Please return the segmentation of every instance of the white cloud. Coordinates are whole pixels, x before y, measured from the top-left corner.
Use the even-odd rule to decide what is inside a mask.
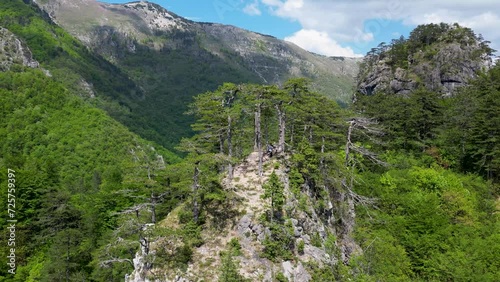
[[[293,43],[307,50],[321,54],[329,56],[359,57],[361,57],[361,54],[355,54],[351,48],[347,47],[342,47],[325,32],[321,32],[314,30],[302,29],[291,36],[285,38],[285,40]]]
[[[300,23],[303,30],[314,30],[320,33],[326,33],[330,39],[338,44],[348,44],[354,47],[364,47],[379,44],[371,41],[383,32],[394,21],[401,21],[405,24],[412,26],[420,24],[445,22],[452,23],[457,22],[462,25],[472,28],[477,33],[481,33],[485,39],[490,40],[493,48],[500,49],[500,0],[421,0],[417,1],[397,0],[383,1],[378,0],[260,0],[262,4],[268,8],[272,14]]]
[[[243,12],[247,14],[252,16],[256,16],[261,15],[261,12],[258,6],[260,4],[256,1],[252,3],[247,5],[243,8]]]

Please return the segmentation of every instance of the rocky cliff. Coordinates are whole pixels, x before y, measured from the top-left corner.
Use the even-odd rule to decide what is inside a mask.
[[[5,71],[10,70],[13,65],[21,65],[33,68],[39,68],[39,63],[35,60],[34,60],[31,52],[27,46],[23,42],[7,29],[0,27],[0,71]]]
[[[381,92],[385,93],[406,95],[420,87],[441,93],[445,96],[453,94],[458,88],[467,84],[469,80],[474,78],[482,71],[489,69],[492,65],[491,50],[480,36],[474,34],[470,29],[455,25],[440,24],[442,25],[434,25],[420,26],[411,34],[409,39],[394,40],[389,46],[382,42],[378,48],[374,48],[364,60],[358,76],[357,89],[359,94],[370,95]]]

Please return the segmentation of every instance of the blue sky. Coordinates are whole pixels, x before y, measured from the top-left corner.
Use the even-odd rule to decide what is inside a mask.
[[[381,1],[377,0],[150,0],[181,16],[195,21],[212,22],[234,25],[249,30],[273,36],[290,41],[309,51],[332,56],[361,56],[381,42],[389,42],[403,34],[406,38],[415,26],[425,23],[454,22],[470,27],[492,42],[492,48],[500,49],[500,0],[418,0],[414,1],[400,0]],[[123,3],[131,1],[111,0],[100,0],[109,3]]]

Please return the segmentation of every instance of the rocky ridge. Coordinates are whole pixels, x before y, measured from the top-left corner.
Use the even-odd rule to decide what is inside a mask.
[[[235,237],[241,245],[241,255],[233,257],[240,265],[239,273],[251,281],[273,281],[273,277],[278,273],[282,273],[289,281],[302,282],[313,281],[306,264],[311,263],[321,266],[332,266],[339,262],[338,258],[329,254],[325,247],[326,235],[335,233],[332,227],[324,224],[312,208],[302,210],[298,208],[298,201],[289,189],[287,171],[277,160],[266,158],[263,165],[265,169],[262,177],[258,177],[258,153],[254,152],[242,163],[234,168],[234,181],[224,180],[227,189],[233,191],[233,196],[228,202],[225,210],[233,210],[235,216],[228,219],[221,229],[211,225],[211,220],[207,219],[207,225],[202,233],[204,243],[194,251],[192,260],[184,273],[170,269],[153,269],[146,272],[140,263],[142,256],[141,252],[137,253],[134,263],[135,268],[134,272],[126,277],[126,282],[153,281],[170,281],[174,282],[201,281],[217,281],[220,275],[221,259],[219,254],[228,249],[228,243]],[[296,247],[293,260],[286,260],[279,263],[274,263],[262,256],[263,242],[270,233],[269,228],[264,225],[260,219],[269,208],[268,200],[261,199],[264,192],[262,185],[266,182],[273,171],[278,175],[285,188],[286,203],[284,209],[289,212],[287,221],[293,230],[293,235]],[[162,224],[174,229],[177,225],[176,212],[172,212]],[[160,279],[148,280],[148,274],[153,273],[163,273]],[[297,250],[297,246],[300,241],[304,242],[302,251]]]

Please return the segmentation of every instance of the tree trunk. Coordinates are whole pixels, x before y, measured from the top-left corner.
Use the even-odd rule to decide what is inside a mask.
[[[350,124],[348,128],[347,138],[345,152],[345,164],[347,168],[349,165],[350,151],[350,147],[352,143],[351,141],[352,129],[354,122],[355,121],[349,121]]]
[[[350,170],[349,175],[350,179],[347,179],[347,176],[343,178],[344,188],[348,190],[341,193],[341,203],[347,203],[346,209],[342,210],[341,214],[342,222],[341,226],[342,230],[340,238],[341,240],[341,258],[346,265],[349,263],[350,257],[353,251],[352,247],[353,245],[352,232],[354,227],[355,221],[355,210],[354,201],[351,195],[353,180],[353,167],[350,168],[351,161],[350,160],[350,151],[352,143],[351,137],[352,135],[352,130],[356,121],[353,120],[349,122],[345,152],[345,165],[348,170]]]
[[[193,192],[193,218],[196,224],[198,222],[199,212],[198,202],[197,197],[199,186],[199,167],[198,169],[199,162],[196,162],[195,165],[193,179],[192,194]]]
[[[281,107],[280,105],[276,105],[277,113],[278,113],[279,129],[279,139],[277,149],[277,154],[282,154],[285,150],[285,134],[286,126],[285,113]]]
[[[233,155],[232,136],[232,129],[231,131],[232,125],[232,120],[230,116],[228,116],[228,127],[227,132],[228,152],[229,161],[228,170],[228,177],[229,181],[232,181],[233,177],[233,168],[232,159]]]
[[[224,140],[222,134],[220,134],[219,137],[219,153],[222,154],[224,153]]]
[[[256,105],[256,106],[254,114],[254,124],[255,122],[254,129],[254,150],[258,150],[259,147],[261,142],[261,134],[262,136],[261,129],[261,103],[260,103]]]
[[[262,176],[263,173],[262,168],[263,157],[262,150],[262,142],[261,121],[261,113],[262,103],[258,103],[256,106],[255,113],[255,137],[254,150],[258,150],[258,176]]]
[[[157,198],[152,191],[151,196],[151,221],[153,224],[156,223],[156,208]]]

